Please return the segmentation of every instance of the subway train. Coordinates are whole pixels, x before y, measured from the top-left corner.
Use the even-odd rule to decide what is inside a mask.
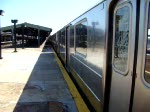
[[[106,0],[99,3],[75,19],[66,25],[61,29],[49,37],[49,41],[51,42],[54,49],[64,65],[68,72],[70,72],[71,77],[73,77],[86,97],[89,101],[93,108],[98,112],[150,112],[150,0]]]

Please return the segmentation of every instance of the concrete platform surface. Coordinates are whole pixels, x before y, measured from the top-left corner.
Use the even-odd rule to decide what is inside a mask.
[[[0,60],[0,112],[77,112],[77,109],[74,101],[68,89],[68,87],[57,64],[54,54],[51,48],[49,47],[43,46],[39,48],[28,48],[22,49],[20,48],[16,50],[19,52],[13,53],[14,49],[13,48],[3,49],[2,51],[2,55],[3,59]]]

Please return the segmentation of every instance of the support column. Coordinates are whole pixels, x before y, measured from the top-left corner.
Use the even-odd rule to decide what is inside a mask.
[[[16,23],[19,21],[15,19],[10,21],[13,23],[14,23],[14,28],[13,32],[14,36],[14,45],[15,49],[14,52],[17,52],[16,47],[17,42],[16,41]]]
[[[28,45],[28,33],[27,31],[26,43],[27,47]]]
[[[38,47],[40,47],[40,29],[38,29]]]
[[[14,29],[12,27],[12,37],[11,38],[12,42],[12,46],[14,46]]]
[[[17,41],[16,36],[16,23],[14,23],[14,42],[15,48],[14,52],[17,52],[16,47],[17,47],[17,43],[16,39]]]
[[[1,40],[2,42],[1,38],[2,40],[1,31],[1,22],[0,24],[0,59],[2,59],[2,50],[1,43],[2,45]],[[0,10],[0,16],[3,16],[4,11],[2,10]],[[1,18],[0,17],[0,19],[1,19]]]
[[[22,49],[24,49],[24,24],[21,25],[22,29]]]
[[[0,59],[2,59],[2,52],[1,43],[1,38],[2,40],[1,36],[2,38],[1,33],[1,25],[0,28]]]

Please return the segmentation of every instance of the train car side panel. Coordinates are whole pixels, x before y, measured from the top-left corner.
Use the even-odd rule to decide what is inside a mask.
[[[76,75],[76,79],[81,81],[78,82],[80,83],[82,87],[84,85],[79,82],[83,82],[85,87],[88,88],[89,92],[86,92],[85,88],[84,90],[83,90],[88,98],[92,103],[95,107],[94,103],[95,104],[99,104],[99,106],[96,106],[96,110],[100,110],[100,101],[102,104],[103,100],[103,85],[102,87],[103,69],[104,65],[103,65],[105,45],[105,10],[106,12],[105,6],[105,2],[104,2],[94,7],[94,8],[78,18],[71,23],[72,27],[70,31],[70,62],[69,64],[71,69]],[[95,101],[96,103],[92,102]],[[90,93],[90,94],[87,93],[91,92]]]
[[[138,57],[137,66],[136,71],[137,69],[137,77],[135,83],[134,99],[133,102],[133,112],[150,112],[150,0],[141,0],[140,13],[140,18],[139,33],[138,50]]]

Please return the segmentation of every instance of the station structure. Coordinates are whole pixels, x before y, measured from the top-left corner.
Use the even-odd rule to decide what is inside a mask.
[[[29,46],[33,46],[33,45],[38,47],[46,40],[46,36],[47,37],[51,34],[52,30],[51,28],[41,26],[32,24],[25,22],[24,23],[18,24],[16,26],[16,36],[17,42],[19,42],[22,46],[23,47],[25,46],[23,45]],[[14,25],[9,26],[3,27],[2,28],[2,34],[1,32],[2,36],[1,38],[2,42],[2,46],[3,44],[12,43],[13,45],[14,41],[14,34],[13,36],[14,29]]]

